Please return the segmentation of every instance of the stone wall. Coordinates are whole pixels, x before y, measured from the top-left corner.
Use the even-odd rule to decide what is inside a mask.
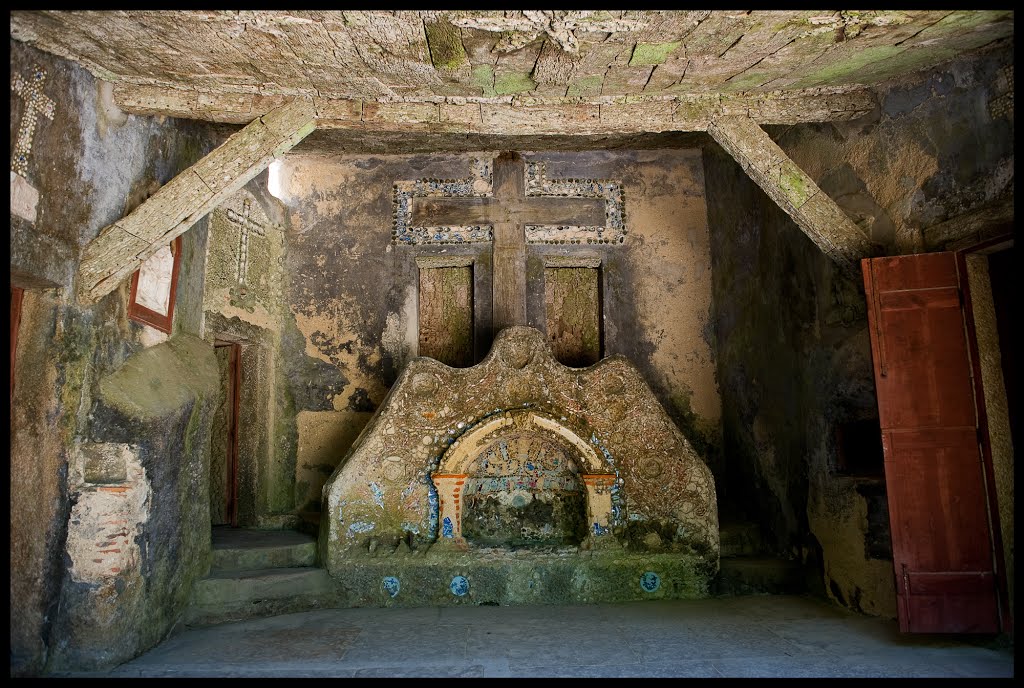
[[[838,603],[869,614],[895,617],[896,610],[886,502],[880,464],[874,477],[847,475],[839,467],[836,431],[846,423],[878,418],[862,282],[842,276],[790,219],[715,145],[705,152],[714,282],[718,376],[722,392],[725,469],[720,488],[723,515],[735,504],[743,504],[782,554],[802,559],[820,571],[821,585]],[[934,250],[936,227],[947,244],[986,231],[978,217],[998,225],[1013,188],[1013,128],[1006,116],[1006,53],[996,52],[920,75],[879,93],[880,111],[850,123],[764,127],[776,142],[859,225],[892,254]]]
[[[128,281],[91,308],[82,308],[72,299],[81,247],[214,147],[216,139],[205,125],[125,115],[112,105],[109,91],[79,67],[11,41],[11,91],[12,189],[10,252],[12,285],[26,289],[18,341],[11,420],[11,676],[36,675],[46,668],[108,666],[136,655],[165,637],[182,611],[192,580],[205,572],[209,533],[205,502],[191,500],[198,490],[205,494],[209,423],[207,384],[202,379],[206,346],[195,347],[202,324],[202,291],[207,231],[205,220],[184,235],[173,332],[169,335],[127,319]],[[117,407],[109,385],[145,365],[147,369],[119,393],[129,404]],[[165,385],[158,407],[145,408],[147,395],[156,403],[152,385]],[[181,357],[189,359],[188,371],[180,368]]]
[[[771,199],[766,196],[724,152],[710,147],[705,153],[710,222],[713,227],[712,253],[719,381],[722,389],[724,478],[719,488],[722,514],[743,515],[760,525],[765,541],[781,555],[816,558],[819,545],[811,535],[808,511],[812,480],[835,481],[834,430],[840,422],[869,418],[876,413],[870,354],[862,291],[834,265]],[[853,484],[841,490],[847,500],[855,498]],[[833,517],[833,526],[844,519]]]
[[[396,181],[427,179],[452,180],[473,178],[475,162],[494,159],[496,150],[477,153],[373,156],[289,156],[281,165],[282,200],[288,207],[286,270],[290,280],[286,298],[293,317],[282,334],[282,355],[295,405],[298,435],[296,507],[310,512],[319,509],[322,486],[386,395],[406,362],[418,353],[418,257],[456,256],[475,263],[473,291],[477,331],[474,363],[490,350],[490,243],[472,243],[411,246],[392,239]],[[545,279],[547,257],[583,251],[600,260],[603,306],[603,355],[623,354],[636,363],[675,423],[714,469],[719,446],[719,401],[710,331],[711,279],[702,164],[699,149],[522,153],[527,162],[544,162],[548,179],[619,180],[625,196],[625,242],[576,246],[530,243],[526,248],[526,324],[546,330]]]
[[[219,210],[185,233],[174,328],[169,336],[127,318],[128,282],[87,309],[72,300],[81,247],[214,147],[220,138],[204,124],[124,114],[113,105],[112,91],[78,67],[11,40],[11,281],[26,290],[19,334],[11,415],[11,672],[20,677],[49,669],[105,667],[137,655],[167,636],[180,616],[193,582],[209,568],[208,460],[218,375],[211,338],[221,335],[248,343],[249,402],[242,405],[248,426],[247,518],[255,525],[284,525],[295,510],[317,511],[323,485],[418,349],[417,252],[391,241],[395,181],[471,177],[475,160],[497,152],[288,157],[273,173],[280,203],[269,195],[270,172],[259,175]],[[871,420],[875,406],[862,286],[839,273],[789,219],[713,144],[702,154],[696,149],[523,153],[526,159],[543,162],[551,179],[619,179],[626,198],[624,243],[586,247],[601,265],[602,355],[622,354],[634,362],[671,419],[709,463],[725,511],[742,503],[780,551],[820,568],[822,588],[842,604],[871,614],[895,615],[891,563],[880,545],[888,526],[879,480],[838,474],[835,430],[848,421]],[[765,128],[771,136],[859,225],[896,253],[946,246],[983,234],[986,226],[1013,218],[1012,52],[992,52],[887,89],[877,113],[848,123]],[[526,247],[527,323],[544,330],[548,315],[543,279],[549,254],[568,255],[574,247],[549,244]],[[470,257],[484,269],[490,266],[489,244],[429,246],[422,255]],[[229,211],[265,225],[245,244]],[[480,312],[490,310],[490,284],[473,282]],[[485,330],[473,342],[476,361],[489,350],[493,334]]]
[[[911,253],[934,250],[977,228],[973,216],[987,216],[992,224],[1011,221],[1014,171],[1013,138],[1013,53],[1004,49],[985,53],[972,59],[949,62],[945,67],[907,78],[878,93],[879,109],[871,115],[844,123],[765,127],[782,149],[876,241],[891,248],[889,253]]]

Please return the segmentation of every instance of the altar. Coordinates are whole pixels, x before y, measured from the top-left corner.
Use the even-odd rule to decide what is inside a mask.
[[[719,566],[718,515],[713,475],[668,416],[636,368],[623,356],[610,356],[586,368],[569,368],[556,361],[540,330],[515,325],[499,332],[486,359],[469,368],[452,368],[426,356],[413,359],[324,487],[319,545],[321,562],[355,606],[391,605],[585,603],[657,598],[705,597]]]

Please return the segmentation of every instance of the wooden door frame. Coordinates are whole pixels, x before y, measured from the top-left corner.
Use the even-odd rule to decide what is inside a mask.
[[[20,326],[24,289],[11,284],[11,299],[10,322],[11,331],[10,338],[10,391],[11,409],[13,409],[13,395],[15,380],[15,368],[17,344],[18,333]]]
[[[217,339],[214,343],[215,348],[228,347],[229,351],[228,389],[230,394],[228,459],[227,514],[230,526],[234,528],[238,527],[238,505],[239,433],[241,381],[242,374],[241,357],[241,344],[236,341]]]
[[[1002,531],[998,508],[996,486],[988,419],[981,374],[981,363],[966,259],[969,254],[990,253],[994,247],[1004,244],[1013,245],[1013,234],[1006,234],[954,251],[963,301],[964,322],[973,379],[973,388],[977,418],[979,443],[981,451],[993,552],[995,560],[999,590],[999,607],[1004,634],[1013,632],[1013,618],[1009,603],[1008,583],[1005,562]]]
[[[179,275],[182,258],[182,237],[180,236],[170,242],[172,257],[172,268],[168,299],[167,314],[162,314],[152,310],[137,301],[138,284],[141,272],[141,268],[133,273],[130,285],[130,291],[127,312],[129,319],[148,325],[163,332],[170,334],[172,330]]]

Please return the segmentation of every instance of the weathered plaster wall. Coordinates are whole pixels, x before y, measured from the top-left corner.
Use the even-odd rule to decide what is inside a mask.
[[[109,666],[129,659],[165,639],[185,611],[194,581],[209,570],[210,526],[208,490],[210,429],[217,396],[217,367],[212,347],[191,333],[178,333],[166,342],[142,350],[100,380],[88,437],[79,445],[85,456],[71,471],[82,470],[82,481],[76,483],[76,501],[69,527],[67,554],[72,558],[62,588],[57,620],[61,632],[54,639],[51,669]],[[125,476],[89,475],[97,460],[88,454],[109,452],[111,446],[127,448]]]
[[[228,484],[230,477],[229,454],[230,420],[229,416],[234,410],[231,403],[230,376],[230,361],[231,347],[215,347],[220,385],[220,392],[211,427],[210,466],[210,483],[209,487],[211,518],[212,525],[222,525],[231,521]]]
[[[603,355],[623,354],[638,366],[674,421],[715,472],[720,444],[720,398],[715,374],[713,333],[711,327],[711,289],[710,248],[703,165],[699,149],[575,153],[543,152],[532,156],[545,162],[548,178],[589,178],[621,180],[625,199],[626,242],[620,246],[598,247],[595,252],[602,256]],[[528,322],[543,330],[546,318],[540,260],[536,256],[569,253],[547,245],[528,247]]]
[[[997,50],[969,60],[954,61],[944,67],[901,80],[878,93],[879,109],[871,115],[844,123],[764,127],[784,151],[876,241],[888,247],[888,254],[926,251],[928,229],[1012,198],[1014,177],[1013,114],[1013,51]],[[955,226],[945,231],[947,242],[955,236]]]
[[[10,641],[11,676],[30,675],[41,669],[45,660],[51,629],[50,617],[58,600],[69,506],[67,500],[67,478],[69,447],[75,432],[76,380],[66,380],[64,362],[52,359],[54,351],[65,348],[64,335],[58,336],[57,325],[64,326],[63,312],[52,290],[26,290],[18,339],[15,384],[11,407],[10,464]],[[52,391],[68,389],[64,399]]]
[[[863,588],[886,570],[891,581],[891,562],[866,559],[867,508],[856,479],[836,477],[834,432],[839,423],[873,417],[876,411],[863,293],[857,283],[846,277],[744,173],[723,151],[710,147],[705,153],[715,292],[715,318],[719,379],[722,391],[724,478],[719,487],[723,518],[742,515],[761,526],[763,541],[782,556],[802,559],[811,567],[829,566],[839,558],[836,574],[847,589],[851,575]]]
[[[895,617],[895,596],[891,559],[878,544],[887,525],[883,482],[836,475],[835,429],[844,422],[877,417],[862,282],[844,277],[719,148],[711,147],[705,153],[714,279],[718,372],[722,391],[726,502],[744,504],[779,550],[821,568],[823,586],[839,603],[870,614]],[[880,111],[848,123],[765,128],[782,149],[869,234],[892,254],[922,251],[922,230],[975,213],[1013,194],[1013,129],[1005,105],[1005,66],[1012,55],[991,52],[970,62],[955,62],[879,93]]]
[[[206,460],[208,423],[200,402],[205,390],[194,386],[155,421],[144,422],[135,412],[122,413],[116,423],[106,409],[100,385],[132,361],[155,350],[154,380],[178,340],[200,333],[206,221],[185,233],[174,330],[170,337],[127,319],[128,281],[93,307],[81,308],[72,298],[80,249],[105,226],[126,214],[168,180],[208,152],[217,141],[204,125],[124,115],[110,104],[110,93],[84,70],[11,41],[11,80],[31,78],[40,67],[45,73],[40,93],[53,102],[53,118],[38,117],[30,152],[13,183],[23,193],[27,183],[38,194],[34,213],[11,212],[11,283],[26,288],[25,311],[19,332],[11,427],[11,675],[34,675],[49,668],[100,666],[126,659],[153,645],[171,629],[193,579],[203,573],[203,530],[190,530],[193,502],[185,497],[205,488],[205,480],[196,483],[198,466]],[[113,526],[91,545],[111,551],[83,559],[80,536],[112,514],[123,514],[124,532]],[[11,90],[12,171],[16,136],[26,113],[25,98]],[[118,453],[112,443],[137,447]]]
[[[474,291],[479,335],[475,344],[477,362],[488,352],[492,334],[480,318],[490,318],[490,244],[414,246],[392,245],[393,185],[397,180],[470,178],[473,158],[494,158],[495,150],[481,153],[339,157],[291,156],[283,161],[280,178],[289,212],[286,263],[290,284],[287,295],[293,319],[284,329],[282,349],[298,425],[296,507],[307,512],[319,510],[322,486],[385,396],[406,362],[417,353],[417,255],[467,255],[475,258]],[[674,421],[714,469],[719,446],[719,396],[715,379],[710,327],[711,279],[702,164],[697,149],[568,153],[523,153],[526,160],[544,160],[549,178],[621,179],[626,197],[627,240],[624,244],[580,247],[600,256],[604,298],[604,354],[622,353],[636,363]],[[563,246],[527,246],[527,324],[545,328],[543,255],[566,253]]]

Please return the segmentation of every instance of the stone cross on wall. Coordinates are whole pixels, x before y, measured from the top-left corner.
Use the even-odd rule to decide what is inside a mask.
[[[261,236],[266,236],[266,230],[263,225],[251,217],[251,201],[246,197],[243,201],[241,214],[228,207],[225,214],[229,221],[239,226],[239,236],[238,255],[236,267],[236,278],[239,284],[245,284],[247,277],[249,233],[251,232]]]
[[[625,235],[621,183],[600,180],[550,180],[545,177],[543,162],[526,164],[519,154],[505,151],[493,160],[493,182],[488,184],[486,178],[490,165],[478,165],[475,180],[426,180],[396,183],[394,242],[410,244],[492,242],[492,319],[495,332],[510,326],[526,324],[526,244],[531,243],[574,244],[595,244],[622,243]]]
[[[27,177],[27,161],[30,153],[39,114],[52,121],[54,115],[55,105],[54,101],[43,95],[42,88],[46,78],[46,71],[39,66],[35,66],[28,80],[20,76],[16,76],[11,85],[12,90],[25,101],[25,112],[19,127],[11,162],[11,169],[23,177]]]

